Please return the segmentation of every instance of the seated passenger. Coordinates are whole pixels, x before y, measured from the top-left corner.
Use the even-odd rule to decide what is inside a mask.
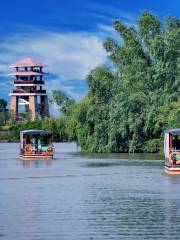
[[[41,145],[41,140],[42,139],[38,138],[38,152],[41,152],[42,144]]]
[[[178,135],[175,135],[175,138],[173,140],[173,148],[176,150],[180,150],[180,140],[178,139]]]

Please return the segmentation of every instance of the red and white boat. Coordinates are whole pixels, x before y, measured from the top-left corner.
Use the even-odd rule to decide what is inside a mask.
[[[41,130],[26,130],[20,132],[20,159],[23,160],[50,160],[52,159],[55,152],[55,149],[52,143],[52,135],[49,131]]]
[[[165,131],[164,140],[164,147],[165,165],[165,171],[167,174],[171,174],[175,175],[176,174],[180,174],[180,129],[171,129]]]

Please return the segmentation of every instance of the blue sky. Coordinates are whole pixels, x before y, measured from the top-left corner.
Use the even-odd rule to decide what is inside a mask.
[[[51,74],[47,78],[47,88],[50,94],[52,89],[61,89],[75,99],[80,100],[85,95],[87,88],[85,79],[89,71],[98,65],[102,64],[107,62],[106,54],[102,46],[103,41],[107,36],[117,37],[112,28],[112,19],[119,19],[123,20],[128,24],[134,24],[140,13],[145,9],[151,11],[163,19],[163,16],[172,15],[179,17],[180,0],[150,0],[133,0],[96,0],[92,1],[88,0],[33,0],[29,1],[21,0],[6,0],[1,2],[0,13],[0,98],[3,97],[9,101],[8,92],[12,90],[13,79],[7,76],[10,69],[8,65],[24,57],[31,57],[49,64],[48,70]]]

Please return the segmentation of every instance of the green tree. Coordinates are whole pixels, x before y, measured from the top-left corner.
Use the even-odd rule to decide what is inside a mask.
[[[9,115],[6,108],[7,106],[7,101],[3,99],[0,99],[0,124],[1,126],[5,124],[8,119]]]
[[[3,99],[0,99],[0,112],[2,112],[6,111],[7,103],[7,101]]]
[[[60,111],[64,114],[68,114],[69,111],[73,108],[75,104],[75,100],[67,96],[63,91],[59,90],[53,90],[53,95],[51,100],[49,101],[52,103],[58,104],[56,105],[58,106]]]
[[[172,17],[166,18],[164,25],[156,16],[149,12],[144,11],[137,21],[137,27],[128,26],[121,21],[117,20],[113,22],[114,28],[120,37],[121,41],[116,41],[112,39],[105,40],[104,45],[109,58],[112,62],[112,67],[99,66],[90,72],[87,79],[89,90],[85,99],[80,103],[75,105],[69,116],[68,121],[71,131],[76,137],[78,142],[84,150],[88,151],[105,152],[128,152],[156,151],[160,145],[159,140],[164,128],[179,127],[179,107],[180,69],[180,23],[179,19]]]

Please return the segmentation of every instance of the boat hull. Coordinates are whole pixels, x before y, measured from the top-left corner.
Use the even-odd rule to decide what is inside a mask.
[[[165,165],[165,173],[172,175],[180,175],[180,165],[176,166],[171,166]]]
[[[28,155],[24,154],[21,154],[19,158],[21,159],[19,160],[52,160],[53,159],[53,155],[47,155],[33,154],[35,155],[31,154],[33,155],[27,154]]]

